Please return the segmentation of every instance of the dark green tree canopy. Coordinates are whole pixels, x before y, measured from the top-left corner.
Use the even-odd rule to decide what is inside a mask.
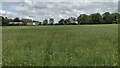
[[[17,17],[12,21],[15,22],[20,22],[19,18]]]
[[[54,19],[52,18],[49,19],[49,24],[52,25],[54,24]]]
[[[65,24],[65,20],[63,19],[61,19],[58,23],[61,25]]]
[[[46,19],[44,20],[43,21],[43,25],[47,25],[48,24],[48,20]]]
[[[84,14],[82,14],[77,18],[78,24],[83,24],[88,23],[88,19],[89,21],[88,17],[89,19],[88,15]]]

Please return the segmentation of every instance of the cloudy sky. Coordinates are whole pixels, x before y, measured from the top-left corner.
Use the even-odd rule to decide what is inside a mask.
[[[98,13],[98,12],[102,14],[103,13],[108,11],[111,12],[118,12],[118,3],[117,1],[105,2],[92,2],[88,1],[83,2],[79,1],[81,2],[53,2],[55,1],[49,2],[40,2],[26,1],[28,2],[24,1],[22,2],[0,2],[0,4],[2,8],[0,8],[0,15],[10,17],[8,18],[13,18],[17,17],[22,18],[28,18],[37,20],[41,21],[45,19],[53,18],[57,21],[56,22],[62,18],[66,19],[67,18],[72,17],[76,17],[80,15],[81,14],[85,14]]]

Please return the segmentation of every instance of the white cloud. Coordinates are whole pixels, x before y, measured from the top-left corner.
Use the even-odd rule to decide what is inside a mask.
[[[31,19],[33,20],[33,18],[28,16],[26,16],[22,18]]]
[[[0,15],[2,16],[6,16],[10,18],[14,18],[18,15],[15,13],[13,13],[8,11],[0,10]]]
[[[59,18],[64,18],[60,13]]]

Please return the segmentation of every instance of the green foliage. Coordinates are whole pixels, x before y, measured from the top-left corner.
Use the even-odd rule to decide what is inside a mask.
[[[120,19],[119,17],[120,15],[119,13],[112,13],[111,15],[113,22],[111,23],[116,23],[117,24],[119,19]]]
[[[88,17],[89,19],[88,15],[84,14],[82,14],[77,18],[78,24],[83,24],[88,23]]]
[[[30,19],[21,19],[21,22],[23,22],[23,25],[27,25],[27,23],[31,23],[34,22]]]
[[[20,22],[19,18],[17,17],[12,21],[15,22]]]
[[[62,19],[58,22],[60,25],[64,25],[65,24],[65,20],[63,19]]]
[[[0,21],[1,23],[4,19],[4,17],[0,16]]]
[[[120,23],[120,15],[119,13],[118,20],[119,25]]]
[[[47,25],[48,24],[48,20],[46,19],[44,20],[43,21],[43,25]]]
[[[96,14],[92,14],[90,20],[91,18],[91,22],[97,24],[101,24],[102,22],[102,16],[98,13],[94,13]]]
[[[104,23],[112,24],[112,18],[109,12],[105,12],[102,16],[103,16]]]
[[[49,19],[49,24],[52,25],[54,24],[54,19],[52,18]]]
[[[67,26],[69,24],[69,20],[67,19],[65,19],[64,22]]]
[[[12,22],[12,19],[8,19],[6,16],[2,22],[2,25],[8,25],[9,22]]]

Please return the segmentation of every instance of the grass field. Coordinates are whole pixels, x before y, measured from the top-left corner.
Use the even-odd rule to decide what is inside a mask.
[[[3,27],[3,61],[3,65],[8,66],[114,66],[118,65],[118,25],[78,25],[74,26],[70,25],[72,26],[11,26]]]

